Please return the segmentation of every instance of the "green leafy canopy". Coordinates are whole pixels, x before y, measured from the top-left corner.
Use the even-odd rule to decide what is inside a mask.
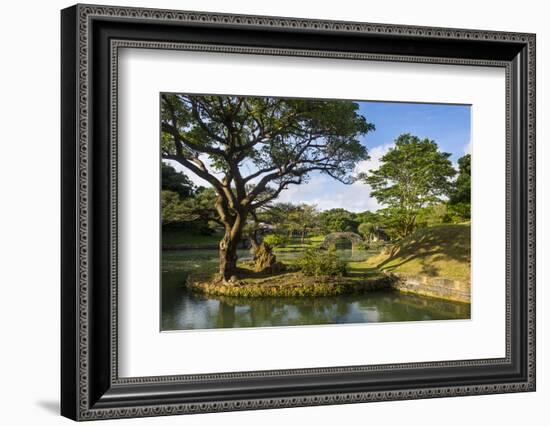
[[[389,150],[381,159],[381,164],[379,168],[368,173],[359,175],[361,179],[372,187],[371,195],[375,197],[379,203],[386,206],[385,215],[390,218],[393,226],[399,228],[398,234],[407,235],[414,231],[417,212],[423,207],[439,202],[450,194],[453,187],[452,178],[456,173],[450,160],[451,153],[440,152],[435,141],[428,139],[422,139],[407,133],[399,136],[395,142],[395,147]]]
[[[161,116],[163,158],[176,160],[210,183],[230,203],[243,202],[250,205],[256,200],[266,201],[265,193],[270,192],[268,199],[274,199],[287,185],[304,183],[312,171],[318,171],[346,183],[352,182],[351,173],[358,161],[368,159],[367,149],[360,143],[359,137],[375,129],[358,111],[358,104],[350,101],[316,100],[263,97],[228,96],[205,96],[170,94],[163,94]],[[234,195],[227,193],[228,187],[233,189]],[[250,171],[245,176],[243,169]]]

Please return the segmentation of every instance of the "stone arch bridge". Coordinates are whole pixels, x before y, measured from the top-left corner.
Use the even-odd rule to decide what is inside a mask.
[[[319,247],[323,249],[328,249],[332,244],[336,244],[337,240],[346,239],[351,241],[352,246],[352,250],[364,244],[364,242],[360,235],[352,232],[334,232],[327,235]]]

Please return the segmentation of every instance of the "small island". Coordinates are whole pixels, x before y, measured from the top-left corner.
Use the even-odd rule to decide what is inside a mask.
[[[280,246],[272,249],[266,242],[260,250],[268,251],[273,263],[266,268],[258,267],[254,259],[244,260],[238,264],[237,273],[227,282],[214,272],[196,272],[189,274],[185,282],[186,288],[197,292],[215,296],[252,297],[282,297],[333,296],[379,290],[397,290],[466,303],[470,302],[470,265],[468,255],[470,251],[470,225],[466,224],[443,225],[424,228],[396,244],[387,243],[375,244],[368,248],[364,246],[351,250],[358,258],[370,255],[365,261],[342,261],[335,245],[325,250],[322,243],[315,245],[315,237],[308,241],[309,245]],[[287,253],[285,263],[276,261],[276,253]],[[447,241],[454,241],[450,247]],[[345,240],[339,244],[346,246]]]
[[[363,317],[371,321],[470,318],[470,153],[458,157],[454,165],[450,153],[442,151],[436,141],[401,132],[374,161],[364,141],[377,127],[369,121],[366,102],[225,96],[163,94],[161,99],[162,155],[162,271],[163,329],[181,328],[177,321],[199,328],[356,322],[351,303],[360,304]],[[355,187],[359,198],[366,193],[378,209],[358,211],[342,207],[322,208],[315,203],[284,196],[293,188],[310,186],[312,177],[325,184],[327,192],[341,187]],[[375,320],[368,307],[370,303],[391,305],[381,320],[379,311]],[[351,192],[346,199],[334,194],[343,206],[369,204],[368,200],[355,199]],[[311,187],[313,191],[323,191],[322,187]]]

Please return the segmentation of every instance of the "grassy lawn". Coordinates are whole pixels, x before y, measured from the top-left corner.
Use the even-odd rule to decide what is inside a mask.
[[[388,288],[390,278],[383,272],[392,272],[407,275],[415,275],[446,278],[470,282],[470,223],[465,224],[443,225],[419,229],[412,235],[393,245],[388,245],[382,253],[376,254],[363,261],[347,261],[348,273],[344,276],[321,276],[317,277],[307,276],[297,270],[292,258],[283,261],[287,268],[279,273],[254,273],[252,262],[239,262],[238,277],[229,284],[220,281],[210,272],[203,270],[194,271],[187,285],[194,290],[212,295],[254,297],[277,296],[323,296],[345,294],[371,290],[378,290]],[[307,247],[316,247],[324,237],[307,238],[304,245],[297,239],[280,251],[299,251]],[[187,234],[181,241],[196,243],[209,240],[202,238],[189,239]]]
[[[199,245],[203,244],[206,245],[218,244],[223,235],[220,233],[215,233],[211,235],[203,235],[196,231],[185,229],[170,229],[162,231],[162,244],[165,246],[170,246],[186,244]]]
[[[383,277],[384,275],[380,269],[367,263],[368,261],[361,262],[354,262],[352,261],[347,263],[348,269],[347,277],[351,280],[376,279]]]
[[[413,234],[393,246],[389,253],[381,254],[361,263],[365,268],[378,268],[384,271],[414,275],[423,275],[453,279],[470,282],[470,223],[464,224],[442,225],[419,229]]]

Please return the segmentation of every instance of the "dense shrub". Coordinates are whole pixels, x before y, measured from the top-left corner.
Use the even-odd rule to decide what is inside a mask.
[[[471,207],[470,203],[464,203],[460,202],[462,203],[449,204],[448,209],[448,215],[451,223],[459,223],[471,220]]]
[[[265,243],[272,247],[281,247],[287,245],[290,241],[288,237],[282,235],[276,234],[268,234],[264,236],[263,241]]]
[[[451,222],[448,213],[448,207],[446,203],[442,203],[427,206],[419,210],[417,215],[416,220],[417,225],[422,226],[429,226],[438,225]]]
[[[321,250],[307,249],[303,253],[297,260],[296,263],[297,268],[306,276],[342,276],[346,275],[347,269],[346,263],[339,258],[334,250],[329,250],[325,251]]]
[[[470,220],[470,212],[471,208],[469,203],[458,203],[454,204],[446,203],[439,203],[441,204],[430,205],[419,210],[416,221],[419,226],[430,226],[451,223],[461,223]]]
[[[369,222],[362,222],[358,227],[358,232],[366,241],[370,241],[375,235],[376,229],[375,225]]]

